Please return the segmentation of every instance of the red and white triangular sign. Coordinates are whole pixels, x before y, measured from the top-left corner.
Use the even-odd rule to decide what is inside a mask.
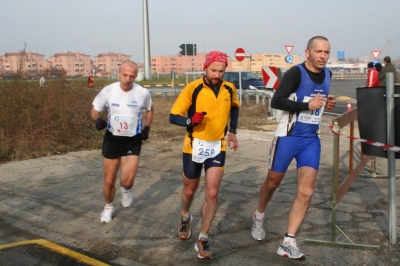
[[[262,67],[262,71],[264,82],[265,87],[267,88],[271,88],[275,89],[278,88],[279,83],[277,69],[276,67]]]
[[[285,45],[286,51],[287,49],[288,54],[290,54],[294,46],[292,45]]]
[[[379,50],[372,50],[371,52],[375,59],[377,59],[381,53],[381,51]]]

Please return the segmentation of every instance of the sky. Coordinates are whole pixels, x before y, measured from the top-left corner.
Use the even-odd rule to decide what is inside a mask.
[[[240,47],[247,53],[287,54],[285,45],[294,45],[291,54],[303,56],[307,42],[312,36],[321,35],[327,37],[331,44],[331,57],[336,57],[338,53],[344,51],[347,58],[358,58],[372,55],[371,50],[381,50],[380,61],[387,55],[400,60],[400,32],[397,28],[400,24],[400,0],[392,0],[244,0],[148,0],[148,8],[150,47],[150,56],[169,55],[179,54],[181,44],[197,44],[198,52],[208,52],[212,50],[219,50],[227,53],[231,58],[235,58],[235,50]],[[0,55],[23,50],[26,43],[26,50],[44,54],[46,59],[55,54],[68,51],[85,53],[93,57],[101,53],[118,52],[130,55],[132,60],[139,63],[144,62],[143,17],[143,0],[0,0]]]

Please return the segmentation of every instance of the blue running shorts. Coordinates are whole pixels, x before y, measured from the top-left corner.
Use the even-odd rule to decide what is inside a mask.
[[[295,158],[297,163],[297,169],[304,166],[312,167],[318,171],[320,160],[321,150],[321,146],[320,139],[318,138],[297,137],[291,136],[286,136],[282,137],[275,137],[272,142],[270,150],[269,159],[269,168],[276,172],[286,172],[292,160]]]

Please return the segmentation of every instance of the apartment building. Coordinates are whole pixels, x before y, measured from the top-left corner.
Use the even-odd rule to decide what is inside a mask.
[[[15,73],[20,69],[24,73],[25,73],[29,76],[34,76],[38,75],[43,74],[47,67],[47,63],[44,59],[44,55],[30,51],[26,52],[20,51],[22,52],[10,52],[6,53],[2,58],[0,65],[0,72],[4,75],[9,75]]]
[[[150,65],[152,74],[171,74],[173,70],[177,74],[183,74],[187,71],[188,72],[196,72],[203,71],[203,69],[205,58],[206,53],[198,53],[194,56],[175,55],[163,56],[152,56]],[[228,66],[227,71],[231,71],[231,61],[228,56]]]
[[[64,53],[57,53],[49,58],[48,57],[47,63],[48,61],[50,67],[57,69],[62,69],[66,71],[66,76],[88,76],[92,68],[91,60],[90,56],[83,53],[68,51]]]
[[[0,56],[0,76],[3,75],[4,70],[3,67],[3,56]]]
[[[287,55],[283,54],[247,54],[242,62],[241,67],[241,71],[260,72],[263,66],[273,66],[279,68],[284,71],[297,64],[301,63],[301,58],[297,55],[292,55],[293,59],[292,63],[288,63],[284,60]],[[236,59],[232,61],[232,71],[239,71],[239,63]]]
[[[131,56],[126,54],[109,52],[110,53],[105,53],[95,56],[93,64],[95,71],[96,75],[106,75],[117,76],[118,70],[120,65],[125,61],[131,60]]]

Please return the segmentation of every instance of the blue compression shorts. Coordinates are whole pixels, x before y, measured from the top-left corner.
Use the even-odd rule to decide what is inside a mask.
[[[320,139],[318,138],[295,137],[291,136],[286,136],[282,137],[275,137],[272,142],[270,150],[269,159],[269,168],[276,172],[286,172],[291,161],[295,158],[297,163],[297,168],[305,166],[312,167],[318,171],[320,160],[321,150],[321,146]]]

